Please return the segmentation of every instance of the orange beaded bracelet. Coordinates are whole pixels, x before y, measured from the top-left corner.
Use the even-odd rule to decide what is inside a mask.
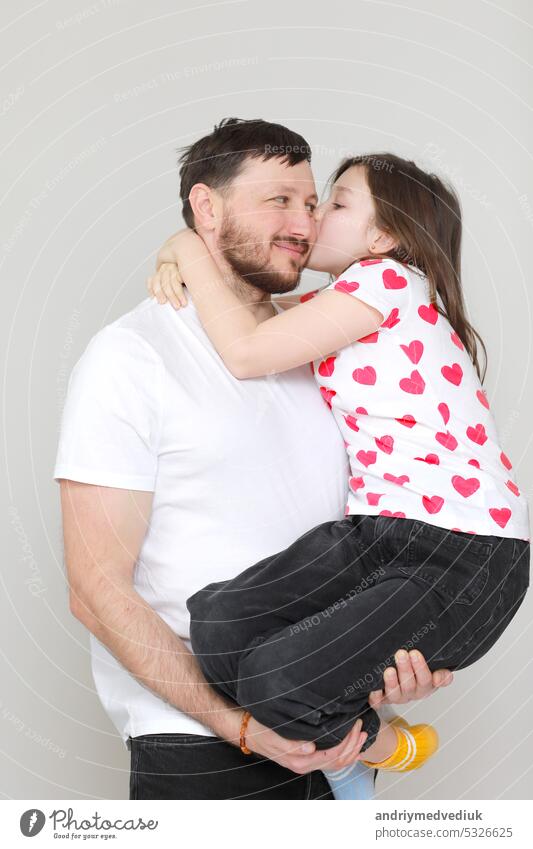
[[[244,710],[240,730],[240,745],[241,751],[245,754],[252,754],[252,751],[246,746],[245,739],[245,734],[247,725],[251,715],[250,711]]]

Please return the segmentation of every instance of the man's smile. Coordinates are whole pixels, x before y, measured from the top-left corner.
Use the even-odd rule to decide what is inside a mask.
[[[307,254],[309,247],[308,243],[300,243],[292,241],[276,240],[272,243],[280,249],[290,253],[294,256],[301,256]]]

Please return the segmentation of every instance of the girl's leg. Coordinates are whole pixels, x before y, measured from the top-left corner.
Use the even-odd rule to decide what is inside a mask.
[[[235,700],[240,656],[252,647],[262,642],[270,635],[293,623],[299,622],[302,629],[312,628],[315,617],[329,605],[341,605],[377,580],[383,569],[377,546],[374,542],[374,525],[371,516],[350,516],[343,520],[325,522],[302,535],[289,547],[266,558],[245,570],[231,580],[209,584],[186,600],[191,615],[190,632],[192,646],[206,679],[227,697]]]
[[[358,717],[362,717],[363,729],[369,735],[360,751],[365,751],[376,742],[380,724],[379,716],[368,704],[369,691],[383,688],[383,670],[394,664],[394,652],[401,647],[407,647],[415,639],[430,668],[439,668],[430,658],[440,655],[440,641],[450,639],[451,634],[437,624],[442,608],[437,596],[422,585],[403,576],[391,567],[386,567],[378,582],[335,607],[331,606],[308,620],[287,626],[241,654],[238,665],[236,702],[251,712],[257,720],[290,739],[313,739],[319,749],[334,746],[346,735]],[[379,762],[393,740],[389,730],[383,732],[373,753]]]
[[[213,584],[195,594],[187,602],[191,615],[191,642],[207,679],[238,704],[249,708],[257,719],[290,739],[313,739],[319,748],[329,748],[343,739],[361,713],[368,736],[366,748],[376,739],[380,719],[367,703],[368,691],[383,688],[383,669],[394,664],[394,652],[410,637],[418,624],[431,634],[428,615],[420,601],[428,589],[401,576],[395,566],[409,561],[412,520],[364,515],[323,524],[301,536],[291,547],[251,567],[230,581]],[[431,648],[419,640],[418,646],[429,661]]]

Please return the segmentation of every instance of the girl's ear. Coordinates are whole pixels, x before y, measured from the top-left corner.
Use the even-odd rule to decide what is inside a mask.
[[[391,234],[381,230],[375,230],[369,246],[370,253],[386,253],[398,246],[397,242]]]
[[[214,191],[206,184],[198,183],[193,185],[189,194],[189,201],[195,220],[196,226],[202,228],[207,231],[212,231],[216,229],[220,214],[220,202],[218,197]]]

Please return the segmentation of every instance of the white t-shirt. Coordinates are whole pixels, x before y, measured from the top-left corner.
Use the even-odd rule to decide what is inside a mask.
[[[318,390],[307,365],[279,375],[243,380],[233,378],[204,332],[192,300],[179,311],[148,298],[128,313],[95,334],[72,371],[63,416],[54,476],[93,484],[154,492],[153,514],[134,572],[134,587],[190,649],[187,598],[206,584],[232,578],[256,562],[283,549],[308,530],[325,521],[343,519],[349,468],[342,437]],[[138,682],[91,633],[92,672],[100,700],[126,743],[128,735],[170,732],[213,734],[208,728],[173,707]]]
[[[502,450],[489,403],[467,351],[446,318],[430,304],[428,279],[417,269],[389,259],[356,262],[326,288],[354,296],[379,310],[385,318],[376,332],[311,365],[324,400],[330,408],[344,438],[351,469],[346,514],[376,514],[415,519],[452,530],[530,540],[528,504],[516,485],[510,460]],[[314,293],[302,297],[308,300]]]

